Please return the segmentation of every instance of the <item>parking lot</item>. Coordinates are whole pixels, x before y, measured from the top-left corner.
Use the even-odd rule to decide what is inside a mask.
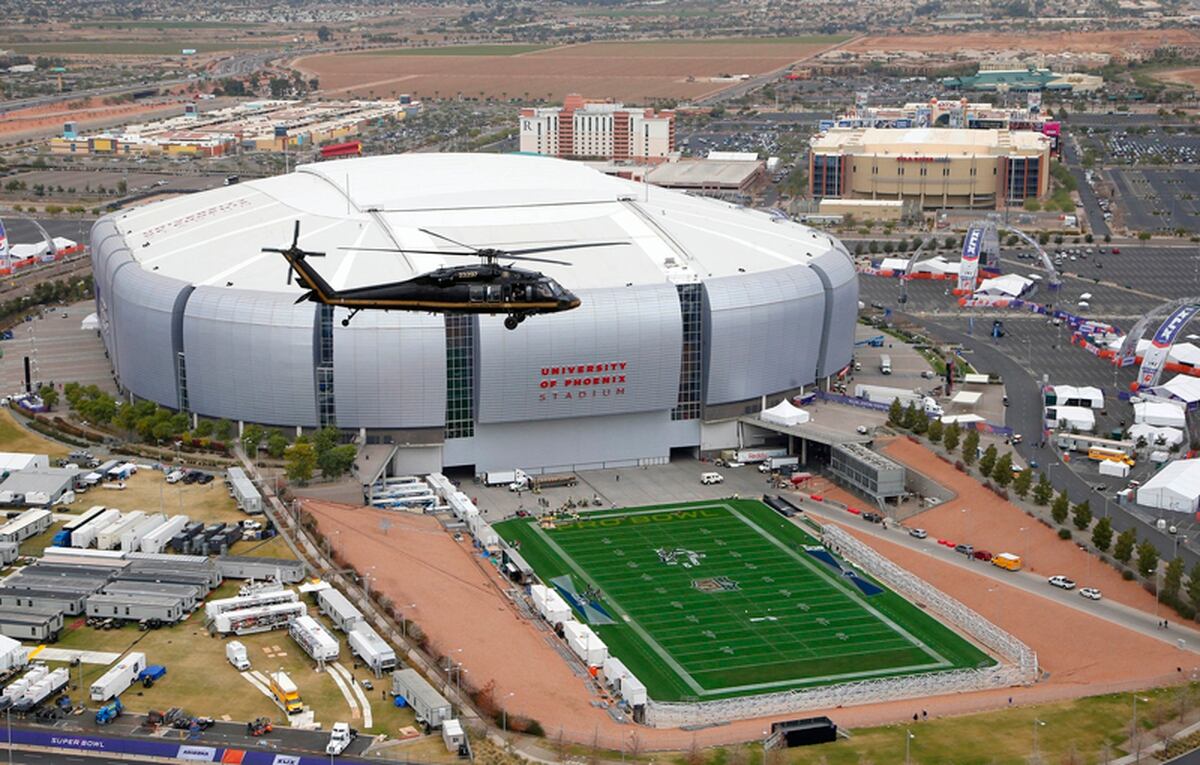
[[[1116,188],[1116,197],[1123,214],[1125,225],[1132,230],[1156,233],[1170,233],[1180,229],[1188,231],[1200,231],[1200,173],[1194,170],[1109,168],[1106,172]],[[1192,138],[1199,144],[1200,139]]]
[[[46,309],[40,317],[17,325],[14,329],[14,339],[0,342],[0,388],[6,395],[24,389],[23,357],[30,356],[33,382],[53,383],[59,386],[67,382],[78,382],[85,385],[94,384],[109,393],[116,394],[116,388],[103,344],[95,330],[85,331],[80,328],[82,320],[96,310],[92,302],[83,302],[65,308],[57,307]]]

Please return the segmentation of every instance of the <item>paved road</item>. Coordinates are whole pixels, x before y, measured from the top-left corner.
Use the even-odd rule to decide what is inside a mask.
[[[1063,141],[1063,155],[1070,171],[1077,183],[1078,192],[1093,235],[1099,239],[1112,233],[1103,216],[1103,211],[1099,206],[1099,201],[1093,189],[1087,180],[1076,144],[1072,136],[1067,136]]]
[[[907,317],[926,328],[928,332],[944,341],[961,344],[972,351],[970,361],[980,371],[1003,376],[1011,404],[1007,413],[1007,424],[1026,436],[1024,442],[1014,448],[1025,461],[1036,460],[1057,490],[1065,490],[1073,504],[1088,500],[1095,516],[1108,515],[1117,534],[1129,528],[1136,528],[1139,540],[1150,540],[1165,561],[1171,559],[1175,546],[1174,537],[1137,518],[1109,498],[1093,490],[1085,480],[1060,461],[1058,453],[1049,443],[1042,448],[1036,435],[1042,432],[1042,404],[1039,384],[1023,366],[986,340],[950,329],[932,320],[918,317]],[[1183,545],[1178,545],[1178,553],[1189,570],[1200,560],[1200,555]]]

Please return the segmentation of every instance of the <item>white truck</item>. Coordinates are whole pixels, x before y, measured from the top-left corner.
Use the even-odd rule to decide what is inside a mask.
[[[796,456],[782,456],[780,457],[772,457],[759,464],[758,469],[760,473],[768,473],[779,470],[786,467],[799,465],[799,458]]]
[[[517,480],[518,470],[502,470],[500,471],[488,471],[483,474],[483,481],[486,486],[507,486]]]
[[[246,671],[251,668],[246,647],[239,641],[234,640],[226,644],[226,659],[239,671]]]
[[[761,447],[757,448],[722,450],[721,459],[727,463],[735,463],[746,464],[763,462],[773,458],[786,457],[788,453],[786,448]]]
[[[349,724],[344,722],[336,722],[332,727],[329,741],[326,748],[326,754],[333,756],[342,754],[348,747],[356,735],[356,731],[350,728]]]
[[[903,407],[907,407],[911,403],[928,415],[941,417],[945,411],[931,396],[925,395],[917,391],[881,386],[858,384],[855,388],[855,397],[876,403],[890,405],[893,401],[898,399]]]
[[[90,700],[98,702],[105,702],[114,697],[119,695],[131,686],[146,667],[146,658],[144,653],[138,652],[131,652],[115,664],[103,675],[90,686]]]

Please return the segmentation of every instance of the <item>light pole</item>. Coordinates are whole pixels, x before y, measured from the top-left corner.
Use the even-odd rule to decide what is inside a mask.
[[[1131,729],[1131,738],[1134,740],[1136,753],[1134,763],[1140,762],[1141,740],[1137,726],[1137,705],[1139,700],[1146,704],[1151,700],[1147,698],[1140,698],[1134,693],[1133,700],[1133,715]]]
[[[910,750],[911,741],[914,737],[910,730],[906,728],[905,749],[905,765],[911,765]]]
[[[507,710],[506,705],[502,700],[502,727],[505,737],[507,733]],[[515,692],[510,692],[504,696],[504,701],[515,696]]]
[[[1034,758],[1037,758],[1039,753],[1038,744],[1038,728],[1046,725],[1046,723],[1040,720],[1035,718],[1033,722],[1033,754]]]
[[[402,628],[403,636],[407,639],[407,622],[408,620],[405,611],[401,611]],[[410,603],[403,607],[405,609],[416,609],[416,603]]]
[[[6,716],[7,739],[8,743],[8,761],[9,765],[12,765],[13,761],[13,750],[11,726],[11,705],[5,708]]]
[[[969,508],[963,507],[961,511],[963,519],[963,540],[964,544],[968,543],[970,538],[969,531]]]

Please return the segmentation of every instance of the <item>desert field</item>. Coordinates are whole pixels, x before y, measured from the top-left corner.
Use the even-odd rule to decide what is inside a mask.
[[[1165,82],[1189,86],[1193,88],[1200,88],[1200,68],[1186,68],[1182,69],[1175,69],[1158,72],[1153,75],[1155,78]]]
[[[773,71],[810,57],[840,42],[840,37],[737,41],[727,40],[671,42],[614,42],[592,43],[529,51],[517,45],[509,56],[469,49],[457,55],[431,54],[410,50],[348,55],[332,54],[300,58],[293,65],[312,76],[320,77],[323,93],[336,97],[348,94],[386,97],[406,92],[421,97],[463,96],[559,100],[572,91],[592,97],[636,101],[697,98],[729,86],[732,81],[712,81],[722,75],[755,75]]]
[[[1168,30],[1134,30],[1061,33],[1023,33],[1016,37],[1007,34],[957,33],[941,35],[889,36],[867,36],[847,44],[846,50],[853,52],[886,51],[908,51],[926,53],[939,53],[959,51],[1010,51],[1015,48],[1026,51],[1045,53],[1059,53],[1067,51],[1079,53],[1107,53],[1122,59],[1131,48],[1152,48],[1164,44],[1200,45],[1200,35],[1192,31],[1181,29]]]

